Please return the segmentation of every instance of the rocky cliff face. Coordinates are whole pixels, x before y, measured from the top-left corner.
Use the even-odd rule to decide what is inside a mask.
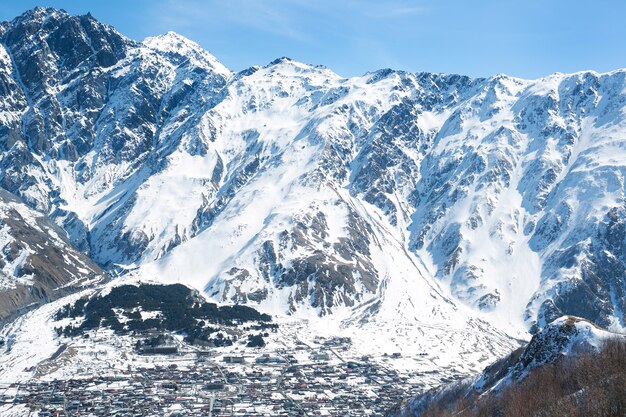
[[[103,271],[85,255],[72,247],[64,231],[44,215],[29,208],[17,198],[4,190],[0,190],[0,320],[7,319],[23,309],[53,300],[85,286],[103,279]]]
[[[0,26],[0,185],[46,213],[66,231],[72,243],[106,269],[189,283],[224,301],[256,303],[283,312],[323,315],[353,309],[370,314],[399,307],[402,299],[419,314],[452,317],[457,306],[506,330],[539,329],[561,314],[577,314],[603,325],[624,326],[625,253],[623,249],[624,174],[626,163],[625,72],[558,74],[534,81],[500,75],[486,79],[384,70],[345,80],[327,69],[283,59],[233,74],[199,46],[173,33],[135,43],[89,16],[75,17],[58,10],[38,8]]]

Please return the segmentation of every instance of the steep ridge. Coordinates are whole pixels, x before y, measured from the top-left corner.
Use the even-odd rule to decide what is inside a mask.
[[[215,98],[229,72],[207,53],[191,42],[171,33],[139,44],[124,37],[111,28],[96,21],[90,16],[75,17],[54,9],[37,8],[3,25],[2,34],[4,58],[3,75],[7,93],[15,104],[5,111],[4,124],[5,136],[1,184],[5,188],[21,196],[32,206],[47,212],[67,230],[73,242],[104,266],[135,261],[144,250],[149,238],[142,229],[129,231],[124,227],[124,219],[136,199],[135,192],[149,177],[163,168],[163,160],[180,141],[182,135],[199,115],[207,102]],[[190,154],[201,153],[205,144],[190,142],[181,144]],[[16,170],[19,164],[29,169]]]
[[[547,415],[594,415],[602,410],[610,411],[608,415],[621,415],[616,407],[624,408],[623,385],[614,390],[594,384],[613,385],[620,383],[610,378],[624,379],[623,370],[626,363],[626,337],[600,328],[589,322],[572,316],[564,316],[552,322],[534,336],[529,343],[487,367],[481,374],[447,385],[430,390],[415,398],[404,401],[389,412],[389,416],[409,416],[488,415],[484,412],[507,416],[530,410]],[[522,399],[521,389],[530,389],[534,384],[535,398]],[[606,391],[598,396],[597,389]]]
[[[50,216],[67,231],[73,243],[106,269],[136,276],[188,283],[221,301],[258,304],[268,310],[310,317],[332,313],[353,323],[417,316],[425,323],[471,322],[486,330],[488,322],[508,333],[523,336],[564,314],[576,314],[606,326],[624,327],[624,253],[623,234],[625,147],[624,72],[559,74],[533,81],[499,75],[488,79],[383,70],[346,80],[326,68],[303,64],[284,58],[234,74],[194,43],[172,33],[137,43],[88,16],[75,17],[59,10],[38,8],[0,26],[1,157],[0,184]]]
[[[98,283],[103,277],[103,271],[86,256],[71,246],[65,235],[64,231],[44,215],[29,208],[16,197],[5,191],[0,189],[0,321],[11,318],[17,312],[61,297],[88,285]]]

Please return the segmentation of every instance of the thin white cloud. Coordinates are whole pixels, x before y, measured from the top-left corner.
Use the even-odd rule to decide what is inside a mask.
[[[158,27],[170,29],[175,28],[201,28],[207,25],[223,25],[230,23],[307,43],[314,43],[314,36],[306,32],[307,22],[313,18],[324,21],[345,21],[347,26],[343,29],[350,30],[349,22],[360,17],[370,20],[401,18],[423,13],[426,9],[422,1],[412,0],[392,0],[384,2],[365,0],[320,0],[314,1],[302,0],[157,0],[149,12],[150,17]]]
[[[401,17],[421,14],[428,10],[424,0],[399,0],[377,1],[349,0],[345,0],[342,2],[333,2],[334,5],[339,5],[351,10],[354,13],[362,15],[372,19],[384,19],[396,17]]]
[[[313,40],[302,31],[298,24],[298,17],[293,6],[300,7],[300,1],[270,0],[230,0],[226,1],[212,0],[163,0],[155,2],[155,6],[149,11],[150,17],[156,26],[162,30],[202,29],[208,25],[221,26],[232,24],[288,38],[302,42],[312,42]]]
[[[400,7],[396,8],[391,8],[387,13],[383,13],[383,15],[388,17],[397,16],[402,16],[419,14],[423,13],[426,9],[423,7]]]

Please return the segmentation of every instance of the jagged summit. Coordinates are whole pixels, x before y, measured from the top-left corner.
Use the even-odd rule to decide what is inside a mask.
[[[125,41],[130,42],[130,40],[126,38],[109,25],[98,21],[89,13],[79,16],[71,15],[63,9],[38,6],[29,10],[9,21],[2,22],[3,25],[13,26],[11,27],[25,29],[25,32],[21,34],[27,36],[32,36],[39,31],[49,32],[57,29],[60,27],[66,30],[74,24],[78,23],[86,29],[91,26],[110,32],[114,32],[118,36],[124,38]]]
[[[562,358],[574,356],[598,351],[605,342],[614,338],[625,338],[624,334],[614,333],[602,328],[587,320],[572,316],[563,316],[553,321],[535,335],[525,347],[500,360],[487,368],[483,374],[474,381],[473,389],[483,391],[501,387],[512,382],[521,380],[530,374],[532,370],[546,365],[555,363]]]
[[[26,11],[20,15],[11,20],[12,25],[13,24],[26,20],[34,20],[40,22],[52,16],[58,16],[69,17],[69,14],[63,9],[59,9],[52,7],[41,6],[37,6],[33,8]]]
[[[316,65],[304,63],[291,58],[286,56],[283,56],[272,61],[264,67],[268,68],[275,66],[283,65],[283,64],[296,66],[300,67],[304,67],[322,69],[326,69],[326,67],[322,65]]]
[[[301,76],[310,80],[316,77],[320,78],[319,82],[324,82],[328,79],[338,79],[342,78],[330,69],[322,65],[316,65],[304,63],[287,57],[282,57],[272,61],[268,64],[262,67],[252,67],[239,73],[249,75],[258,68],[262,68],[265,70],[278,75],[287,77],[294,76]]]
[[[271,66],[289,62],[296,62],[290,58],[286,56],[283,56],[272,61],[267,65],[270,66]]]

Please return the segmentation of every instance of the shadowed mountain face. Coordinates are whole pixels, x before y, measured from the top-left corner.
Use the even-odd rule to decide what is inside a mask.
[[[4,190],[0,190],[0,320],[6,319],[22,309],[50,301],[77,290],[102,278],[103,271],[85,255],[71,246],[64,231],[44,215],[29,208],[17,198]]]
[[[89,16],[75,17],[58,10],[38,8],[0,26],[0,185],[50,217],[66,231],[72,243],[103,268],[188,283],[219,300],[259,304],[272,311],[320,315],[351,309],[369,316],[391,311],[425,318],[439,316],[452,320],[457,305],[506,330],[539,329],[563,314],[575,314],[605,325],[624,325],[626,262],[624,232],[626,149],[625,72],[558,74],[531,82],[500,75],[488,79],[384,70],[345,80],[325,68],[282,59],[234,75],[198,45],[174,33],[135,42]]]

